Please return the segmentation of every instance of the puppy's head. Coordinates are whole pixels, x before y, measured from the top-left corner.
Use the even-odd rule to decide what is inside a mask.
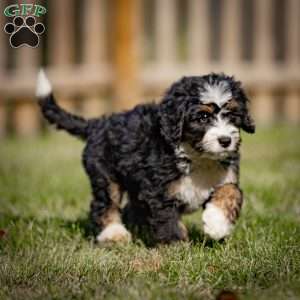
[[[185,77],[171,86],[161,104],[160,110],[161,132],[165,139],[176,149],[182,143],[188,143],[192,148],[200,153],[217,158],[226,156],[230,153],[238,150],[240,142],[240,128],[249,133],[255,133],[255,125],[249,113],[247,104],[248,100],[240,82],[235,81],[233,77],[230,77],[223,74],[211,74],[201,77]]]

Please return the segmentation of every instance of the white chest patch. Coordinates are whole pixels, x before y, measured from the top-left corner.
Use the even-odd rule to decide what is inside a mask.
[[[178,190],[178,197],[186,206],[185,212],[189,213],[193,212],[201,207],[201,206],[209,196],[212,190],[212,186],[207,186],[203,185],[201,181],[199,182],[196,177],[188,176],[184,177],[180,183],[180,186]]]
[[[186,209],[185,212],[189,213],[199,209],[202,205],[208,198],[214,187],[227,183],[237,183],[238,178],[232,167],[225,168],[218,161],[206,158],[192,157],[189,155],[192,159],[192,166],[191,173],[184,177],[179,180],[176,186],[176,195],[178,199],[182,201],[182,203],[186,205]]]

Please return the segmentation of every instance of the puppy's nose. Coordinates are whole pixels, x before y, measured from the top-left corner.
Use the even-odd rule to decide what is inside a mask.
[[[231,137],[225,136],[220,136],[218,139],[219,142],[222,147],[227,148],[231,143]]]

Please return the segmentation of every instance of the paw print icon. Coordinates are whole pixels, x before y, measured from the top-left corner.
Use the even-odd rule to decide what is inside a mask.
[[[44,33],[46,27],[41,23],[36,23],[34,16],[29,16],[25,18],[21,17],[22,16],[18,16],[14,18],[12,23],[7,23],[4,28],[5,32],[10,35],[10,43],[13,48],[18,48],[25,45],[34,48],[38,47],[40,40],[40,35]]]

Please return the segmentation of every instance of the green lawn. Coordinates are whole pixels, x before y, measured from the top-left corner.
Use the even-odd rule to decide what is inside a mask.
[[[255,136],[244,136],[241,175],[241,184],[244,190],[245,202],[243,212],[233,235],[224,243],[206,241],[201,232],[200,212],[184,219],[190,230],[191,242],[149,249],[138,240],[130,245],[99,249],[86,234],[86,219],[90,197],[89,184],[80,164],[80,153],[84,144],[60,132],[36,139],[7,139],[1,141],[0,150],[0,263],[0,299],[190,299],[214,299],[221,290],[230,290],[239,295],[239,299],[300,299],[300,147],[299,128],[278,127],[259,131]]]

